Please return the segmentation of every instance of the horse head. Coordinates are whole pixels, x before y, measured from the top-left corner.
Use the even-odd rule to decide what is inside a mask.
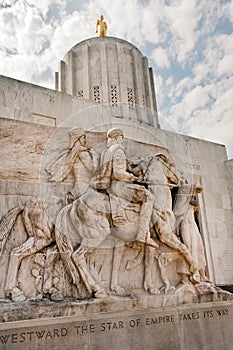
[[[175,164],[165,155],[161,153],[157,154],[154,156],[161,162],[164,174],[166,176],[167,180],[171,186],[172,185],[177,186],[179,183],[179,179],[178,172],[177,172]]]
[[[176,169],[175,164],[168,159],[168,157],[161,153],[147,156],[145,158],[139,161],[137,165],[133,170],[139,172],[138,169],[140,169],[142,180],[145,184],[152,185],[164,185],[168,184],[170,186],[177,186],[179,182],[179,178]]]

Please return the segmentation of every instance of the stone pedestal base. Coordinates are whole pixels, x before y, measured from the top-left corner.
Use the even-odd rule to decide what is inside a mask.
[[[149,350],[162,349],[167,350],[171,349],[214,350],[231,350],[233,342],[233,301],[217,302],[198,304],[188,304],[175,307],[157,308],[151,308],[127,311],[106,313],[102,302],[103,308],[100,313],[91,313],[73,316],[64,316],[53,318],[44,318],[12,322],[0,323],[0,350],[29,350],[33,349],[80,350],[120,350]]]

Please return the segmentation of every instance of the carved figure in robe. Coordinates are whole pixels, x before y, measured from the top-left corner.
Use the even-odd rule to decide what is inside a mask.
[[[18,285],[17,276],[20,264],[24,258],[40,251],[51,244],[54,240],[54,231],[53,233],[54,226],[45,208],[43,201],[40,198],[32,200],[22,207],[16,208],[9,212],[1,221],[0,228],[2,242],[1,253],[4,248],[4,246],[13,226],[16,222],[17,216],[21,213],[22,220],[26,232],[28,236],[28,239],[18,247],[12,249],[11,251],[8,271],[5,290],[7,296],[10,296],[13,301],[22,301],[26,299]]]
[[[143,186],[132,182],[140,181],[138,177],[127,171],[127,160],[124,146],[123,145],[123,141],[124,135],[121,129],[114,128],[109,130],[107,134],[108,142],[107,148],[102,153],[100,159],[100,165],[96,175],[91,179],[91,186],[97,189],[107,190],[110,199],[111,213],[114,226],[119,227],[125,222],[124,213],[124,208],[128,203],[140,204],[141,206],[139,216],[138,231],[134,240],[156,247],[154,241],[150,239],[149,232],[149,226],[152,213],[153,203],[153,198],[150,192]],[[124,205],[122,199],[126,201],[126,205]]]
[[[197,197],[198,193],[202,192],[202,187],[199,185],[182,184],[179,188],[174,202],[174,206],[173,210],[176,218],[177,231],[182,241],[187,247],[190,251],[194,260],[196,263],[198,271],[200,275],[200,282],[208,281],[208,280],[205,274],[206,261],[203,243],[195,218],[195,211],[197,211],[199,206]],[[184,271],[184,275],[189,275],[189,272]],[[192,282],[192,276],[191,279]]]
[[[73,186],[72,190],[68,194],[68,202],[72,201],[80,196],[85,193],[89,186],[89,182],[91,177],[96,169],[98,164],[98,156],[95,151],[91,149],[86,147],[86,133],[82,129],[78,128],[72,128],[69,134],[70,138],[70,145],[69,149],[64,151],[49,164],[46,168],[47,173],[51,176],[47,179],[52,182],[62,182],[71,174],[73,177]]]

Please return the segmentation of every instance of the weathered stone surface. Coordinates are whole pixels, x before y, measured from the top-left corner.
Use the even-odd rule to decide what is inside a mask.
[[[59,125],[63,120],[69,117],[73,114],[97,105],[98,104],[78,97],[65,94],[46,88],[32,84],[9,78],[1,75],[0,78],[0,116],[4,118],[23,121],[42,125],[53,126]]]
[[[141,309],[134,306],[132,310],[126,309],[121,312],[113,311],[109,314],[109,305],[103,306],[100,313],[96,313],[68,316],[64,313],[55,318],[1,323],[0,328],[0,349],[5,350],[15,350],[44,349],[53,348],[57,349],[92,350],[97,349],[106,350],[110,348],[117,349],[138,350],[145,349],[152,350],[157,349],[197,350],[201,349],[210,350],[231,350],[233,339],[233,302],[214,302],[200,305],[194,305],[160,308]]]
[[[198,294],[194,295],[191,290],[182,290],[175,295],[149,295],[142,291],[135,291],[135,293],[130,296],[122,297],[112,295],[106,299],[102,300],[94,298],[87,300],[77,300],[73,299],[56,302],[51,301],[47,299],[39,300],[30,300],[23,302],[12,303],[8,300],[0,300],[0,320],[1,324],[31,319],[32,320],[38,319],[53,318],[64,316],[91,317],[92,314],[99,314],[107,312],[111,313],[141,311],[147,312],[151,309],[174,307],[178,305],[182,305],[188,308],[191,304],[195,304],[193,307],[199,308],[199,304],[203,304],[207,303],[211,307],[212,303],[223,302],[232,304],[233,297],[231,293],[219,289],[206,292],[206,289],[202,290],[200,289]]]
[[[61,62],[59,80],[57,75],[56,86],[60,85],[61,93],[0,76],[0,112],[1,116],[0,147],[1,164],[0,173],[0,263],[1,269],[0,292],[0,349],[48,349],[119,349],[217,349],[227,350],[232,348],[232,294],[220,290],[215,284],[232,284],[232,225],[232,197],[230,193],[232,183],[228,175],[232,174],[232,163],[225,163],[226,153],[224,146],[158,129],[158,124],[152,72],[148,67],[147,59],[132,45],[124,40],[104,37],[85,40],[72,48]]]
[[[233,159],[230,160],[225,162],[225,165],[227,169],[228,182],[228,186],[231,200],[231,208],[233,208]]]
[[[149,70],[147,58],[132,44],[122,39],[111,37],[101,37],[84,40],[73,47],[65,56],[63,60],[60,64],[59,75],[59,90],[68,94],[80,96],[86,99],[108,106],[112,106],[114,115],[126,119],[135,119],[151,126],[158,127],[158,121],[152,69]]]
[[[104,298],[108,295],[130,295],[136,290],[144,290],[152,294],[172,294],[188,292],[196,296],[198,289],[191,284],[205,282],[207,289],[215,288],[205,275],[206,260],[204,254],[204,248],[195,219],[194,206],[191,202],[192,197],[202,191],[202,187],[194,182],[188,183],[184,176],[177,172],[175,164],[169,151],[163,148],[135,142],[129,139],[123,143],[123,130],[116,128],[108,130],[108,144],[104,140],[104,134],[87,133],[78,127],[70,130],[55,129],[51,138],[51,129],[39,126],[30,137],[21,138],[23,145],[21,154],[22,164],[18,165],[24,167],[25,152],[28,143],[37,144],[38,131],[46,130],[50,132],[47,138],[41,146],[41,152],[32,151],[34,158],[30,159],[28,168],[33,171],[21,180],[40,181],[37,194],[28,198],[23,194],[21,199],[18,192],[14,199],[20,202],[3,217],[1,223],[1,254],[4,265],[2,284],[3,293],[15,302],[30,299],[38,300],[49,297],[53,300],[62,300],[69,297],[80,299],[93,297]],[[62,182],[70,184],[70,191],[59,194],[57,186],[53,197],[46,190],[45,182],[49,184],[58,183],[63,191]],[[15,231],[22,240],[20,245],[15,243],[14,237]],[[86,148],[86,136],[89,136],[93,148]],[[172,196],[171,188],[177,188],[178,192]],[[28,135],[28,125],[25,125],[25,134]],[[15,141],[15,133],[11,139]],[[187,217],[188,206],[190,213]]]
[[[147,153],[152,154],[161,152],[169,156],[169,149],[178,169],[192,182],[198,182],[202,184],[203,192],[199,197],[200,202],[201,232],[204,243],[210,279],[217,284],[232,284],[232,249],[228,248],[232,246],[232,237],[230,233],[233,226],[226,170],[222,163],[222,159],[226,159],[226,154],[223,146],[175,134],[157,129],[152,132],[136,126],[115,124],[122,127],[126,136],[125,143],[127,157],[134,159]],[[48,182],[46,173],[44,169],[52,158],[57,156],[69,146],[69,128],[55,128],[5,119],[1,119],[1,157],[2,161],[0,186],[1,196],[1,218],[12,208],[25,203],[33,197],[38,196],[45,198],[51,196],[58,196],[64,203],[66,194],[72,186],[72,178],[68,177],[63,183]],[[99,154],[105,148],[105,132],[95,132],[87,132],[88,147],[94,147]],[[215,159],[210,155],[215,154]],[[184,146],[188,143],[189,147]]]

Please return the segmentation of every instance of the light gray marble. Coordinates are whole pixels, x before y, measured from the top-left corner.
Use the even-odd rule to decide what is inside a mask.
[[[142,344],[146,349],[163,348],[186,349],[188,344],[191,349],[229,349],[232,342],[232,295],[219,289],[216,285],[231,285],[233,280],[232,161],[227,161],[225,146],[159,129],[152,73],[146,57],[132,44],[117,38],[102,37],[88,39],[74,46],[60,63],[60,70],[56,77],[56,91],[1,76],[0,101],[0,155],[1,159],[0,176],[0,272],[0,347],[4,349],[38,348],[42,346],[65,347],[63,342],[76,349],[113,348],[142,349]],[[114,320],[108,315],[100,315],[95,326],[95,313],[114,313]],[[67,319],[56,319],[60,315],[74,316],[67,327]],[[34,318],[33,324],[13,322]],[[56,318],[40,323],[36,318]],[[155,324],[161,328],[155,340]],[[160,307],[166,307],[166,311],[156,310]],[[39,338],[34,332],[40,328]],[[186,308],[183,304],[196,304]],[[168,307],[177,307],[170,312]]]

